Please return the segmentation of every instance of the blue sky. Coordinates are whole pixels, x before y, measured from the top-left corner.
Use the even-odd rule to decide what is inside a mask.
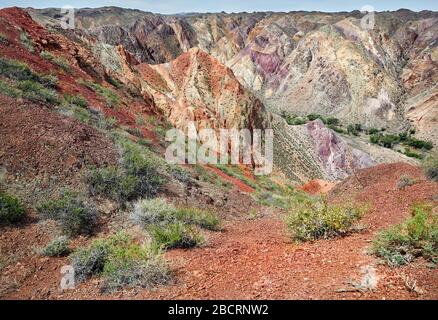
[[[170,13],[193,12],[217,12],[224,11],[228,12],[255,11],[279,11],[312,10],[333,12],[334,11],[347,11],[358,10],[365,5],[372,5],[377,11],[392,10],[396,10],[400,8],[407,8],[415,11],[419,11],[425,9],[438,11],[438,0],[382,0],[378,1],[370,0],[310,0],[306,1],[292,0],[217,0],[213,1],[205,0],[127,0],[123,1],[107,0],[28,0],[22,1],[0,0],[0,7],[18,6],[23,7],[45,8],[46,7],[60,7],[64,5],[70,5],[77,8],[86,7],[117,6],[129,8],[137,8],[142,10],[168,14]]]

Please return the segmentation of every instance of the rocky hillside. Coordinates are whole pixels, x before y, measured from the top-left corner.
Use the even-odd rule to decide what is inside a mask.
[[[84,9],[77,12],[80,27],[103,42],[114,45],[122,44],[140,61],[150,63],[162,63],[172,60],[192,47],[197,47],[212,55],[231,68],[240,82],[263,102],[269,110],[303,115],[311,113],[335,116],[349,123],[359,123],[370,128],[387,128],[400,131],[412,126],[417,129],[419,137],[425,138],[428,131],[428,138],[437,143],[436,107],[436,71],[437,57],[436,48],[438,21],[437,13],[425,11],[417,13],[406,10],[376,14],[375,28],[369,31],[361,29],[360,22],[362,16],[359,12],[326,14],[298,12],[284,13],[198,14],[186,16],[162,16],[115,8],[105,8],[96,10]],[[31,11],[41,21],[56,15],[56,10]]]

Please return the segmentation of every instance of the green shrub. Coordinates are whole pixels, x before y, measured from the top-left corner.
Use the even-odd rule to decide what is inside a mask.
[[[0,92],[5,95],[10,97],[15,98],[21,97],[22,93],[22,92],[9,84],[7,82],[0,80]]]
[[[10,43],[9,40],[5,34],[1,33],[0,34],[0,44],[4,45],[8,45]]]
[[[337,118],[333,117],[330,117],[326,119],[326,123],[327,125],[338,126],[340,122],[341,121]]]
[[[56,87],[58,79],[52,75],[41,75],[34,72],[24,63],[13,60],[9,60],[4,58],[0,58],[0,75],[11,80],[10,84],[3,83],[2,85],[5,89],[6,94],[17,97],[22,96],[31,100],[40,102],[57,103],[59,102],[57,93],[52,89]]]
[[[413,206],[410,217],[403,223],[391,227],[378,233],[373,242],[372,252],[376,255],[383,258],[389,266],[398,266],[410,263],[417,257],[421,256],[434,263],[438,263],[438,217],[432,211],[433,207],[428,204],[418,204]]]
[[[59,103],[58,96],[56,92],[52,89],[48,89],[41,84],[32,80],[26,80],[18,82],[18,89],[20,89],[23,97],[36,102],[46,102],[55,104]]]
[[[309,121],[313,121],[317,119],[319,119],[324,123],[326,123],[326,119],[321,115],[317,114],[309,114],[307,117]]]
[[[361,217],[362,209],[344,205],[329,205],[325,199],[321,201],[306,201],[299,205],[289,212],[285,219],[288,227],[291,232],[294,239],[301,241],[310,241],[323,238],[324,239],[345,235],[353,230],[354,223]]]
[[[34,52],[35,52],[34,46],[32,40],[31,40],[26,32],[21,32],[20,35],[20,40],[22,45],[29,51],[33,53]]]
[[[141,197],[150,198],[156,195],[165,181],[158,171],[159,166],[156,160],[152,158],[150,154],[145,153],[143,148],[131,142],[120,142],[122,153],[121,167],[111,167],[95,169],[90,170],[86,178],[90,193],[95,196],[98,195],[124,203],[129,200],[133,200]]]
[[[60,257],[68,255],[71,251],[69,247],[70,242],[68,238],[64,236],[62,236],[55,239],[51,242],[44,248],[42,249],[41,254],[45,256],[52,257]]]
[[[433,147],[433,143],[428,141],[421,140],[411,137],[409,137],[405,142],[405,144],[414,148],[419,149],[431,150]]]
[[[405,148],[404,154],[409,157],[410,157],[418,159],[423,159],[424,157],[424,156],[415,152],[412,152],[409,148]]]
[[[37,210],[44,219],[51,219],[59,222],[62,229],[65,234],[71,236],[75,236],[81,234],[91,234],[94,230],[96,222],[96,209],[92,206],[86,203],[75,194],[66,191],[59,199],[47,201],[38,206]]]
[[[397,183],[397,187],[398,189],[402,189],[408,186],[409,186],[413,185],[417,183],[417,181],[409,176],[405,175],[402,175]]]
[[[69,105],[75,105],[83,108],[87,108],[88,107],[88,103],[86,99],[81,95],[78,94],[74,95],[70,95],[66,94],[65,96],[64,94],[64,102]]]
[[[82,81],[82,84],[86,86],[90,89],[94,91],[105,100],[108,107],[112,108],[118,106],[120,103],[120,97],[110,89],[103,86],[97,83],[92,82],[88,81]]]
[[[372,128],[368,129],[368,134],[373,135],[378,133],[379,131],[379,130],[375,128]]]
[[[354,124],[356,125],[351,124],[347,126],[347,133],[355,136],[359,136],[359,132],[362,131],[361,125],[359,124]]]
[[[178,222],[191,225],[196,225],[204,229],[216,231],[220,230],[220,222],[218,216],[208,211],[195,208],[176,208],[171,204],[167,203],[164,199],[160,198],[148,200],[144,199],[137,201],[134,205],[134,209],[131,215],[132,220],[145,228],[153,224],[159,225]]]
[[[122,232],[105,239],[98,239],[94,241],[87,247],[81,249],[74,253],[71,259],[73,267],[75,271],[75,279],[80,282],[85,280],[94,275],[99,275],[104,277],[104,289],[109,290],[116,290],[125,287],[150,287],[156,285],[166,284],[171,278],[168,266],[162,258],[161,253],[153,247],[149,246],[141,246],[134,242],[132,238]]]
[[[0,191],[0,223],[5,223],[9,224],[11,223],[15,223],[22,220],[26,215],[24,207],[18,199]]]
[[[199,232],[194,226],[185,224],[181,222],[176,222],[163,225],[151,225],[147,228],[153,239],[154,244],[158,247],[166,249],[179,248],[191,248],[197,246],[203,242],[203,237]]]
[[[57,57],[53,56],[50,52],[46,51],[42,51],[40,54],[41,57],[49,61],[58,66],[62,69],[67,72],[71,72],[71,68],[67,60],[63,57]]]
[[[433,154],[435,155],[431,155],[424,161],[423,165],[423,169],[427,177],[431,180],[438,182],[438,154]]]

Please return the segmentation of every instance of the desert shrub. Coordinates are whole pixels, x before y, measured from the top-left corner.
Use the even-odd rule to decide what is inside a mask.
[[[422,159],[425,157],[422,155],[412,151],[408,148],[405,148],[404,154],[409,157],[418,159]]]
[[[402,175],[398,181],[397,183],[397,187],[398,189],[402,189],[408,186],[410,186],[416,184],[416,180],[412,178],[411,177],[406,175]]]
[[[118,106],[120,103],[120,97],[109,88],[107,88],[97,83],[92,82],[88,81],[82,81],[81,83],[86,86],[90,89],[94,91],[105,100],[108,107],[112,108]]]
[[[32,101],[41,102],[46,102],[55,104],[59,103],[58,97],[57,93],[53,90],[47,88],[40,83],[32,80],[26,80],[18,82],[18,89],[20,89],[23,97],[28,99]]]
[[[156,285],[167,283],[170,279],[170,274],[169,269],[162,257],[160,251],[153,247],[149,246],[142,246],[134,242],[132,238],[125,233],[121,232],[108,238],[94,240],[88,247],[80,249],[72,255],[71,259],[73,267],[75,271],[75,279],[80,282],[85,280],[94,275],[99,275],[104,277],[104,289],[109,290],[116,290],[125,287],[150,287]]]
[[[433,147],[433,143],[428,141],[421,140],[411,137],[409,137],[405,142],[405,144],[414,148],[418,149],[431,150]]]
[[[71,70],[70,66],[67,60],[63,57],[55,57],[54,55],[47,51],[42,51],[40,54],[41,57],[49,61],[58,66],[62,69],[67,72],[70,72]]]
[[[132,220],[145,228],[146,228],[150,225],[160,225],[178,222],[191,225],[196,225],[204,229],[213,230],[215,231],[220,230],[220,222],[218,216],[206,210],[202,210],[195,208],[176,208],[171,204],[167,203],[163,198],[158,198],[149,200],[145,199],[137,201],[134,205],[134,209],[131,215]]]
[[[5,34],[1,33],[0,34],[0,44],[7,45],[9,44],[9,40]]]
[[[297,206],[288,213],[285,219],[288,227],[291,232],[294,239],[301,241],[310,241],[320,239],[325,239],[344,235],[354,230],[354,225],[362,215],[362,209],[347,205],[331,205],[324,199],[320,201],[306,201]]]
[[[190,180],[190,174],[185,170],[178,166],[174,165],[171,165],[168,170],[172,177],[177,180],[183,183],[188,183]]]
[[[165,249],[180,248],[191,248],[197,246],[203,242],[203,238],[199,231],[194,226],[185,224],[181,222],[176,222],[163,225],[150,225],[148,229],[152,237],[154,245],[161,247]]]
[[[51,200],[44,202],[37,207],[38,211],[43,218],[58,221],[65,235],[74,236],[81,234],[90,234],[93,232],[96,222],[96,209],[82,200],[78,195],[70,192],[65,192],[59,199]]]
[[[71,251],[69,247],[70,242],[68,238],[64,236],[63,236],[56,238],[52,241],[45,247],[41,250],[41,254],[45,256],[52,257],[60,257],[68,255]]]
[[[23,46],[29,51],[33,53],[35,51],[34,46],[32,40],[31,40],[26,32],[21,32],[20,35],[20,41]]]
[[[398,266],[406,264],[421,256],[434,263],[438,263],[438,217],[432,211],[433,207],[428,204],[415,204],[412,208],[410,217],[404,222],[390,227],[378,233],[373,242],[372,252],[376,255],[384,259],[389,266]]]
[[[384,147],[389,148],[393,148],[394,145],[399,143],[400,139],[398,135],[386,134],[375,134],[370,136],[370,141],[371,143],[378,144]]]
[[[24,207],[19,200],[19,199],[0,191],[0,223],[4,223],[8,224],[17,222],[21,220],[25,217],[25,211]]]
[[[164,222],[170,222],[174,220],[174,213],[176,209],[172,204],[167,203],[164,199],[160,198],[150,199],[151,200],[142,199],[137,201],[134,205],[134,209],[131,215],[132,220],[143,227],[147,228],[146,227],[152,224],[160,224]]]
[[[422,164],[424,172],[428,179],[438,182],[438,154],[433,154],[435,155],[430,155]]]
[[[144,136],[142,132],[139,128],[135,128],[129,127],[125,130],[132,135],[137,137],[139,138],[143,138]]]
[[[326,124],[329,125],[338,126],[340,122],[341,121],[337,118],[333,117],[328,117],[326,120]]]
[[[347,133],[350,134],[355,135],[353,136],[358,136],[360,132],[362,129],[360,124],[351,124],[347,126]]]
[[[5,95],[13,98],[17,98],[21,96],[22,92],[13,86],[8,83],[4,81],[0,80],[0,92]]]
[[[121,147],[123,151],[121,167],[110,167],[95,169],[91,169],[87,175],[86,179],[89,189],[90,194],[102,196],[123,203],[129,200],[133,200],[140,197],[145,198],[150,198],[156,195],[164,182],[164,180],[158,171],[158,166],[155,160],[142,153],[141,150],[131,143],[121,143]]]
[[[367,131],[369,135],[373,135],[378,133],[380,131],[376,128],[369,128],[371,129],[367,129],[369,130]]]
[[[75,105],[83,108],[87,108],[88,107],[88,103],[86,99],[81,95],[70,95],[66,94],[65,96],[64,94],[64,102],[69,105]]]
[[[307,115],[307,117],[309,121],[313,121],[317,119],[320,119],[325,125],[326,121],[326,120],[322,115],[318,114],[311,114]]]
[[[3,83],[3,87],[6,88],[6,94],[13,96],[22,96],[31,100],[36,101],[54,103],[59,103],[57,93],[53,89],[57,84],[58,79],[54,76],[50,75],[41,75],[32,71],[25,63],[20,62],[3,58],[0,58],[0,75],[11,80],[10,84]]]
[[[327,125],[328,128],[338,133],[346,133],[345,130],[344,130],[341,128],[335,125]]]
[[[114,87],[118,89],[119,89],[123,88],[123,83],[109,76],[107,76],[106,75],[105,80]]]

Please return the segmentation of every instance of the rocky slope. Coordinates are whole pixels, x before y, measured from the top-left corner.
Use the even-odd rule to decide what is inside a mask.
[[[438,18],[435,12],[424,11],[419,13],[403,10],[376,14],[375,28],[368,31],[361,28],[360,21],[363,15],[358,12],[329,14],[300,12],[282,13],[199,14],[184,16],[163,16],[113,8],[93,10],[78,10],[77,15],[80,27],[107,43],[122,44],[142,62],[153,63],[167,62],[175,58],[182,52],[196,46],[217,58],[221,62],[229,66],[242,84],[251,91],[271,110],[277,112],[284,111],[297,114],[319,113],[337,117],[349,123],[360,123],[368,127],[387,127],[392,130],[405,130],[410,124],[418,129],[419,137],[425,137],[426,129],[430,139],[437,143],[436,108],[436,49]],[[34,14],[42,20],[49,16],[54,17],[55,11],[40,11]],[[113,18],[115,23],[108,24]]]

